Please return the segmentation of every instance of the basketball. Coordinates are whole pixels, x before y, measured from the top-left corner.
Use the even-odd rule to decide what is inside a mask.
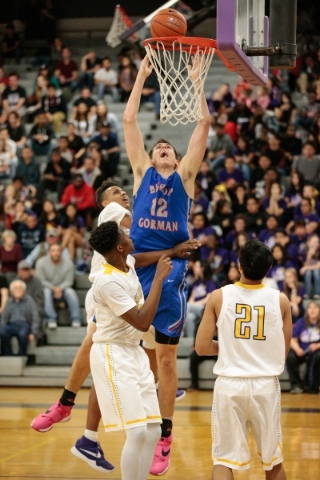
[[[150,25],[150,29],[152,37],[161,37],[180,36],[184,36],[187,31],[187,22],[185,18],[181,13],[174,9],[167,8],[159,11],[152,19]]]

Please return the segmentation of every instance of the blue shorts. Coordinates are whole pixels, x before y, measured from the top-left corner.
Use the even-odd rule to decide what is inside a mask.
[[[158,331],[170,337],[177,337],[181,336],[185,320],[187,303],[187,294],[188,290],[185,278],[187,273],[188,261],[177,259],[172,259],[173,267],[169,275],[164,281],[158,309],[152,324]],[[138,269],[137,272],[143,291],[145,298],[148,296],[156,269],[156,264],[150,266]]]

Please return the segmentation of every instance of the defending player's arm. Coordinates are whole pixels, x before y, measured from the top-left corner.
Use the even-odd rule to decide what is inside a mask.
[[[149,294],[145,302],[141,308],[135,307],[122,314],[121,317],[127,322],[139,331],[147,332],[153,320],[157,310],[161,294],[163,281],[169,274],[172,268],[172,263],[170,257],[163,255],[158,263],[157,269],[151,287]]]
[[[286,357],[289,351],[292,335],[292,319],[291,308],[289,300],[285,294],[284,293],[280,293],[280,307],[282,315],[283,321],[283,332],[285,341],[285,345],[286,355]]]
[[[222,301],[222,293],[221,289],[213,291],[210,296],[208,301],[200,324],[197,332],[195,344],[195,349],[198,355],[203,356],[213,356],[218,355],[219,352],[218,341],[212,340],[216,332],[216,323],[221,309]]]
[[[137,191],[139,185],[146,171],[151,165],[151,161],[144,147],[143,137],[138,125],[137,118],[143,86],[146,79],[151,73],[152,68],[147,56],[146,56],[141,63],[135,83],[125,109],[123,117],[126,149],[134,175],[134,191]]]
[[[197,240],[188,240],[177,245],[171,249],[157,251],[138,253],[132,255],[135,259],[135,267],[138,268],[148,266],[159,261],[162,255],[167,255],[171,258],[186,258],[190,255],[190,251],[197,250],[202,244]]]

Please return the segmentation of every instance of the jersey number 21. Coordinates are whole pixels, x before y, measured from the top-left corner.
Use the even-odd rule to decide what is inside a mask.
[[[257,315],[257,329],[252,336],[253,340],[265,340],[266,338],[264,334],[265,308],[264,306],[251,306],[247,304],[236,304],[236,314],[242,316],[235,319],[235,323],[234,334],[235,338],[244,339],[251,339],[251,332],[252,328],[250,324],[252,323],[253,315]]]

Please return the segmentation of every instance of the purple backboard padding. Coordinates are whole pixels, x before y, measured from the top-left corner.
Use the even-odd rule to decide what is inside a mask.
[[[234,68],[236,72],[240,75],[249,83],[253,85],[266,85],[268,76],[257,70],[253,65],[249,57],[246,56],[238,45],[235,40],[236,30],[236,0],[217,0],[217,46],[223,55]]]
[[[267,46],[269,45],[269,19],[266,15],[264,18],[264,45]],[[266,56],[264,58],[264,71],[267,75],[268,74],[269,68],[269,58],[270,57]]]

